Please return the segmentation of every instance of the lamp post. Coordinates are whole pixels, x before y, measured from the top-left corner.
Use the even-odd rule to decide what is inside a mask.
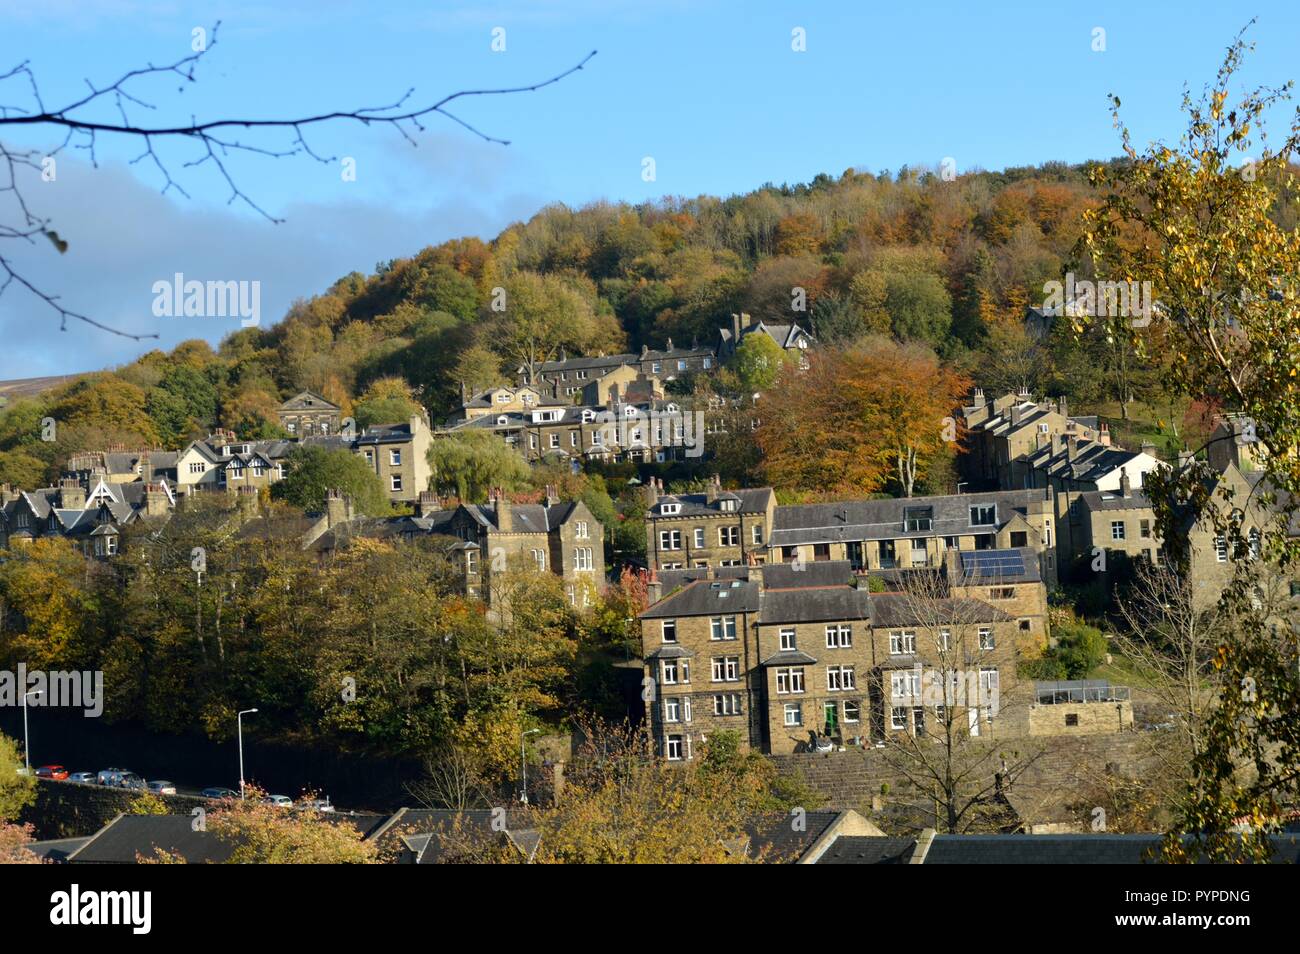
[[[245,796],[244,765],[242,746],[242,716],[246,714],[251,714],[259,712],[257,708],[251,708],[251,709],[239,711],[237,715],[238,736],[239,770],[240,797],[242,801]]]
[[[39,696],[43,694],[43,690],[33,690],[24,694],[22,702],[23,713],[24,743],[25,774],[29,776],[31,775],[29,744],[28,732],[27,699],[32,696]]]
[[[540,733],[540,729],[531,729],[521,732],[521,787],[520,800],[522,804],[528,805],[525,746],[525,740],[528,735]]]

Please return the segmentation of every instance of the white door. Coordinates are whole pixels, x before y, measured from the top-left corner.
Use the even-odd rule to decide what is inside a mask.
[[[980,716],[978,708],[969,708],[968,713],[969,734],[973,737],[980,735]]]

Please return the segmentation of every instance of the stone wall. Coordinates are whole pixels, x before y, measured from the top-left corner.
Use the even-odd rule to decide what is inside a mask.
[[[99,785],[37,779],[37,800],[21,814],[20,821],[33,823],[38,840],[90,836],[118,815],[128,811],[130,804],[142,793]],[[196,796],[160,796],[174,813],[190,813],[195,806],[211,807],[212,802]]]
[[[1029,765],[1004,794],[1020,823],[1027,827],[1056,826],[1077,827],[1071,805],[1086,794],[1088,781],[1105,775],[1140,777],[1164,742],[1162,732],[1129,732],[1085,736],[1007,739],[972,743],[989,746],[995,756],[987,761],[994,772],[1005,749],[1013,763],[1017,757],[1030,760]],[[914,791],[899,768],[900,756],[879,747],[821,754],[807,753],[772,756],[783,776],[801,775],[808,785],[828,800],[824,808],[856,810],[882,823],[892,808],[914,796]]]

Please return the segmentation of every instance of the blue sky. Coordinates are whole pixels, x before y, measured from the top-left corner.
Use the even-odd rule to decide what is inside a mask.
[[[65,155],[54,183],[29,182],[27,197],[71,245],[62,257],[49,246],[4,250],[27,274],[75,308],[126,329],[161,332],[164,347],[193,336],[219,340],[236,320],[154,318],[152,283],[181,271],[187,278],[261,281],[263,322],[274,322],[294,299],[320,291],[338,276],[461,234],[489,237],[547,204],[744,192],[766,182],[796,182],[854,167],[876,171],[955,159],[959,170],[1107,157],[1118,152],[1105,97],[1116,91],[1137,139],[1177,136],[1182,83],[1198,88],[1212,76],[1230,39],[1251,16],[1259,17],[1247,79],[1276,85],[1296,76],[1300,13],[1294,4],[1150,3],[918,3],[914,4],[540,0],[531,3],[151,2],[144,0],[0,0],[0,72],[29,59],[51,106],[146,62],[163,63],[187,54],[193,29],[222,21],[218,43],[182,94],[175,78],[136,87],[158,109],[132,113],[141,123],[227,116],[267,118],[393,102],[410,86],[416,103],[459,89],[529,83],[551,76],[598,50],[585,70],[542,92],[462,101],[458,114],[511,146],[485,144],[446,120],[432,119],[414,150],[390,129],[339,124],[309,135],[315,152],[356,159],[356,181],[307,158],[233,158],[231,168],[242,189],[285,224],[271,225],[236,203],[213,170],[180,168],[194,153],[182,143],[159,148],[191,198],[160,194],[162,179],[147,163],[127,164],[139,147],[100,139],[95,170],[82,152]],[[64,333],[42,303],[12,289],[0,298],[0,378],[81,371],[128,361],[147,347],[72,324]],[[26,90],[0,84],[0,103],[23,103]],[[794,28],[805,30],[806,52],[791,50]],[[505,29],[505,52],[492,51],[492,30]],[[656,181],[642,180],[643,158],[655,159]],[[1097,27],[1105,29],[1105,51],[1091,49]],[[10,143],[46,147],[52,140],[10,138]],[[1,195],[0,216],[13,216]]]

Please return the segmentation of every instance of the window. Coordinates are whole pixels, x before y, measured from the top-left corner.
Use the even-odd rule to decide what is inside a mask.
[[[264,473],[264,463],[260,460],[256,460],[251,463],[252,476],[255,478],[261,478]]]
[[[845,700],[843,706],[845,724],[854,723],[859,723],[861,718],[861,703],[855,700]]]
[[[1065,725],[1068,727],[1078,727],[1078,713],[1067,713],[1065,716]]]
[[[995,668],[981,668],[979,673],[980,687],[983,691],[988,692],[996,691],[999,687],[999,671]]]
[[[594,567],[593,556],[593,552],[591,548],[580,547],[575,550],[575,570],[592,570]]]
[[[663,718],[665,722],[676,723],[681,721],[681,701],[679,697],[666,697],[663,701]]]
[[[716,617],[711,619],[711,640],[733,640],[737,638],[736,627],[736,619],[733,615],[724,617]]]
[[[705,548],[705,532],[704,528],[695,528],[693,533],[694,547],[699,548]]]
[[[477,573],[478,551],[474,550],[466,550],[466,569],[467,573],[472,574]]]
[[[739,546],[740,542],[740,532],[738,526],[719,527],[719,545],[724,547],[731,546]]]
[[[578,447],[578,436],[579,436],[577,431],[570,431],[569,435],[570,437],[570,445],[572,449]]]
[[[890,642],[890,651],[891,655],[914,654],[916,650],[916,640],[915,633],[911,631],[892,631],[889,636]]]
[[[904,707],[891,707],[891,728],[895,730],[906,731],[908,727],[908,718],[907,714],[908,710]]]
[[[802,725],[802,708],[800,703],[785,703],[783,709],[784,710],[783,717],[784,725],[788,727],[798,726]]]
[[[682,371],[686,370],[687,365],[685,360],[677,360],[677,370]]]
[[[544,550],[538,549],[532,549],[531,552],[532,557],[537,566],[540,571],[545,571],[546,567],[546,555]]]
[[[367,465],[373,467],[374,463],[374,451],[371,449],[367,449],[363,451],[363,455],[366,461]]]
[[[739,694],[733,693],[713,695],[713,708],[715,716],[729,716],[741,714],[741,698]]]
[[[496,394],[496,399],[497,403],[509,403],[510,399],[510,394],[503,392]]]
[[[925,532],[933,529],[933,507],[904,507],[903,532]]]
[[[677,625],[675,619],[666,619],[661,622],[661,637],[663,643],[677,643]]]
[[[712,682],[732,682],[739,681],[739,656],[734,656],[712,657]]]
[[[113,535],[109,535],[105,537],[105,542],[106,552],[108,556],[116,555],[117,549],[117,537]]]
[[[1007,600],[1014,599],[1015,595],[1015,587],[995,587],[990,589],[990,599],[995,600]]]
[[[804,670],[800,667],[791,667],[789,668],[777,668],[776,673],[777,694],[791,694],[804,692]]]
[[[551,433],[549,436],[549,445],[551,449],[558,449],[560,446],[560,435],[557,433]]]
[[[390,466],[400,466],[402,462],[401,449],[390,449],[389,454],[390,462]]]
[[[990,526],[996,524],[996,505],[990,504],[988,505],[973,505],[969,507],[970,519],[971,526]]]
[[[665,685],[685,684],[690,682],[689,662],[685,660],[666,659],[661,661],[661,683]]]
[[[201,474],[205,472],[205,464],[202,462],[193,462],[189,464],[189,472],[192,474]]]
[[[683,739],[682,735],[668,735],[665,740],[665,756],[668,761],[679,761],[684,758]]]
[[[659,537],[660,543],[660,550],[677,550],[681,549],[681,530],[671,530],[669,531],[660,531]]]
[[[1026,531],[1013,531],[1010,535],[1010,543],[1013,548],[1022,548],[1028,546],[1028,537]]]
[[[575,538],[580,539],[589,539],[589,524],[585,521],[577,521],[575,527]]]
[[[951,646],[951,631],[946,629],[941,629],[936,638],[936,647],[938,651],[943,652],[949,651]]]
[[[782,628],[779,633],[779,642],[781,651],[792,651],[796,649],[796,630],[793,628]]]
[[[984,650],[991,650],[995,648],[995,640],[993,632],[991,628],[983,627],[978,630],[979,649]]]
[[[1125,525],[1124,521],[1111,521],[1111,538],[1115,541],[1121,541],[1125,539]]]
[[[537,434],[529,434],[529,445],[531,450],[536,450],[538,446],[537,438]]]
[[[738,500],[728,498],[720,501],[720,510],[728,512],[735,512],[738,508]]]
[[[1144,539],[1149,539],[1151,536],[1151,521],[1148,519],[1140,520],[1140,537]]]
[[[664,503],[660,505],[660,513],[666,515],[672,515],[680,513],[681,505],[678,503]]]
[[[390,476],[391,491],[395,492],[399,492],[403,490],[402,475],[398,474],[394,474]]]
[[[827,648],[852,648],[852,632],[850,624],[838,624],[825,627],[826,644]]]
[[[757,546],[762,545],[763,541],[762,526],[758,524],[756,524],[751,527],[751,538],[753,545]]]
[[[661,362],[656,361],[652,363],[652,373],[656,373],[656,374],[661,372]]]
[[[1214,545],[1216,561],[1220,563],[1227,563],[1227,544],[1226,539],[1222,536],[1217,536],[1214,541]]]
[[[892,699],[910,699],[920,696],[920,681],[921,675],[919,671],[911,670],[909,671],[897,671],[890,674],[891,695]]]
[[[838,667],[827,667],[827,690],[832,691],[851,690],[856,689],[854,667],[850,666],[842,666]]]
[[[710,369],[712,366],[712,357],[703,357],[703,369]]]

